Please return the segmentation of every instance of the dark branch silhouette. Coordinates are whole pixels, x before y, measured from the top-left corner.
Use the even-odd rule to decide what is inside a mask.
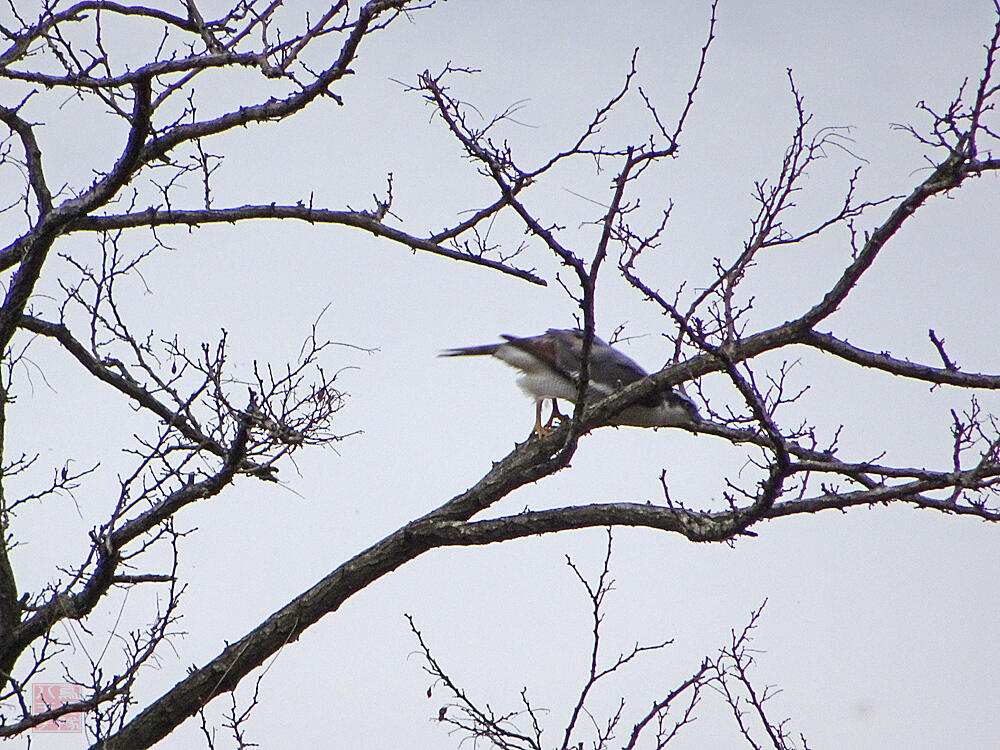
[[[857,169],[819,220],[801,225],[794,200],[829,150],[846,146],[844,129],[816,127],[790,70],[791,138],[772,176],[754,182],[750,230],[737,252],[705,262],[701,274],[667,288],[648,263],[668,237],[673,204],[664,198],[650,226],[638,209],[652,200],[645,179],[665,163],[683,164],[683,147],[718,38],[715,3],[710,6],[702,50],[678,102],[658,102],[643,89],[640,52],[625,61],[621,85],[596,100],[594,114],[548,154],[529,163],[504,136],[520,105],[489,109],[462,98],[461,86],[474,71],[450,65],[418,75],[400,94],[403,101],[426,109],[485,188],[485,198],[430,230],[394,215],[392,176],[367,210],[315,205],[311,196],[276,203],[267,183],[244,185],[247,196],[217,206],[216,184],[230,151],[248,127],[280,133],[290,118],[308,108],[349,106],[341,94],[345,78],[366,73],[361,52],[380,31],[433,5],[415,0],[334,1],[316,17],[265,0],[240,0],[214,19],[186,0],[186,15],[105,0],[74,3],[46,2],[28,12],[13,5],[0,28],[0,77],[10,92],[0,106],[0,168],[18,177],[15,200],[0,208],[7,237],[0,242],[0,270],[6,274],[0,313],[0,448],[5,448],[0,486],[0,670],[3,700],[19,708],[0,720],[0,738],[16,737],[50,720],[85,711],[94,748],[148,748],[200,713],[207,742],[213,741],[203,710],[321,619],[381,577],[434,548],[478,545],[588,527],[644,526],[704,543],[754,536],[761,521],[878,503],[912,507],[994,523],[1000,521],[1000,428],[976,397],[1000,387],[1000,373],[979,372],[967,354],[955,358],[931,329],[932,356],[864,349],[829,328],[831,318],[916,213],[945,197],[961,201],[968,182],[999,170],[995,67],[1000,35],[1000,2],[980,75],[943,107],[920,103],[924,124],[897,126],[918,141],[932,165],[901,195],[862,196]],[[554,430],[516,446],[472,486],[360,551],[244,635],[236,634],[210,659],[178,676],[175,686],[138,705],[133,690],[170,643],[182,606],[177,523],[241,482],[274,481],[299,451],[346,439],[337,417],[344,402],[334,345],[312,328],[292,335],[303,343],[295,361],[231,363],[226,331],[213,342],[185,343],[165,315],[152,331],[139,324],[120,293],[169,247],[157,230],[290,219],[375,236],[391,247],[460,263],[568,294],[584,338],[575,411]],[[64,560],[37,590],[24,589],[10,553],[18,541],[10,522],[21,510],[85,486],[103,468],[9,452],[17,443],[6,406],[31,390],[29,346],[40,348],[133,408],[144,425],[127,445],[107,445],[105,453],[124,452],[126,464],[80,559]],[[575,498],[571,504],[485,518],[479,516],[516,490],[565,469],[589,432],[615,424],[615,414],[669,387],[691,391],[705,420],[681,427],[704,442],[724,441],[745,458],[746,471],[726,478],[720,496],[678,498],[661,473],[662,495],[603,504]],[[823,442],[815,425],[786,416],[810,382],[776,360],[805,350],[916,383],[953,388],[950,457],[937,467],[841,452],[836,435]],[[690,720],[708,686],[724,697],[744,743],[793,747],[786,725],[768,719],[768,697],[750,678],[749,637],[760,613],[713,659],[707,659],[626,722],[626,707],[585,729],[591,689],[632,661],[667,645],[642,646],[607,662],[600,651],[600,625],[609,584],[609,551],[596,583],[569,564],[590,598],[594,624],[588,675],[561,729],[560,747],[608,747],[617,732],[626,747],[665,747]],[[588,398],[592,343],[599,330],[596,302],[615,273],[662,319],[662,369],[599,400]],[[67,645],[57,634],[66,623],[83,629],[130,587],[156,587],[161,604],[126,637],[120,632],[114,668],[94,657],[86,674],[70,675],[84,698],[36,712],[26,696],[28,682],[53,671]],[[823,292],[770,328],[755,328],[752,314],[759,262],[769,250],[821,238],[845,245],[845,263]],[[449,693],[439,720],[464,736],[506,748],[542,748],[542,714],[523,692],[517,708],[498,714],[465,694],[440,666],[411,619],[428,671]],[[584,248],[566,232],[567,216],[544,214],[536,187],[561,181],[560,168],[587,165],[608,182],[609,196],[586,220],[598,231]],[[99,108],[109,159],[83,153],[87,178],[59,185],[43,127],[75,127],[68,101]],[[647,118],[622,142],[607,143],[606,126],[630,102]],[[261,696],[256,691],[244,710],[234,700],[224,722],[238,745],[250,747],[245,720]],[[236,104],[200,109],[203,96],[246,77]],[[137,60],[130,34],[155,28],[160,42]],[[94,254],[75,256],[67,237],[91,237]],[[499,218],[516,226],[513,239],[489,234]],[[46,477],[28,490],[21,489],[37,469]],[[80,429],[71,414],[59,428]],[[546,278],[551,263],[566,270]]]

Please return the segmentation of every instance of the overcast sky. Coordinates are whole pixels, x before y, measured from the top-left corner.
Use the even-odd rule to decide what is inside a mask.
[[[246,480],[180,518],[198,531],[183,543],[185,632],[140,690],[146,699],[163,691],[352,555],[473,484],[530,430],[534,408],[499,361],[437,359],[439,350],[574,325],[575,305],[554,281],[558,266],[537,247],[524,262],[551,282],[546,288],[398,247],[346,229],[273,223],[166,233],[173,250],[150,258],[127,297],[136,323],[197,345],[228,331],[234,365],[291,359],[319,313],[321,335],[378,351],[332,350],[326,359],[351,397],[336,427],[362,433],[327,451],[304,452],[282,470],[282,487]],[[756,680],[783,690],[770,705],[773,719],[788,717],[814,748],[988,748],[998,744],[1000,609],[998,528],[901,506],[786,518],[756,527],[759,536],[726,547],[647,530],[616,530],[605,648],[609,659],[636,643],[674,638],[673,646],[642,661],[599,694],[595,715],[627,696],[627,726],[666,690],[684,680],[768,599],[756,636]],[[340,93],[345,107],[327,101],[279,127],[253,127],[211,145],[229,156],[215,185],[217,205],[308,200],[333,208],[367,208],[393,172],[396,221],[414,234],[442,228],[492,195],[423,101],[399,85],[449,62],[482,70],[452,89],[487,115],[523,102],[503,134],[528,166],[573,142],[596,109],[618,90],[638,46],[638,81],[669,121],[681,110],[708,28],[709,2],[451,2],[402,20],[367,42]],[[851,126],[849,150],[834,150],[810,172],[796,218],[804,228],[836,207],[854,167],[863,166],[859,192],[867,200],[909,191],[926,175],[922,148],[890,123],[926,124],[914,105],[946,106],[963,80],[980,73],[994,12],[989,2],[722,2],[715,45],[676,159],[648,176],[641,199],[652,215],[670,198],[675,205],[662,249],[640,269],[658,289],[710,283],[713,257],[734,258],[750,230],[752,181],[776,174],[796,121],[786,70],[790,67],[816,126]],[[427,682],[402,613],[411,613],[438,657],[469,694],[501,711],[515,709],[521,687],[548,712],[549,742],[555,744],[587,668],[588,600],[564,563],[566,553],[595,574],[604,548],[604,531],[592,530],[426,554],[353,598],[273,659],[248,736],[263,747],[455,748],[459,741],[434,720],[445,693],[426,698]],[[997,181],[987,177],[929,205],[895,238],[828,327],[859,346],[933,363],[929,327],[947,340],[950,354],[968,371],[1000,373],[996,328]],[[106,433],[130,434],[145,423],[67,363],[38,349],[45,376],[13,409],[11,420],[53,462],[62,454],[105,463],[99,482],[24,519],[28,529],[51,529],[51,538],[16,550],[28,587],[45,581],[55,560],[75,560],[108,506],[98,497],[129,461],[107,453]],[[794,382],[812,389],[782,417],[787,428],[808,417],[828,440],[841,424],[840,456],[943,469],[951,465],[950,410],[968,407],[968,395],[906,383],[801,351]],[[510,495],[493,513],[616,500],[659,502],[659,471],[666,469],[673,497],[693,507],[719,508],[725,475],[739,475],[747,455],[711,437],[670,430],[602,429],[583,440],[569,470]],[[831,284],[851,254],[843,232],[763,257],[747,282],[756,297],[754,331],[796,316]],[[579,164],[528,196],[541,219],[566,226],[566,241],[588,256],[611,178]],[[670,356],[657,312],[609,274],[598,286],[598,335],[627,323],[627,353],[652,371]],[[672,748],[738,747],[732,721],[711,694]],[[73,155],[101,146],[98,119],[75,122],[79,141],[50,144],[49,164],[72,183],[91,168]],[[643,141],[651,126],[636,99],[609,122],[604,143]],[[198,728],[191,721],[161,746],[190,747]],[[524,233],[501,221],[494,240],[515,247]],[[53,429],[69,411],[80,415],[80,432]],[[136,591],[125,612],[138,615],[151,596]],[[70,747],[70,739],[42,737],[37,747]],[[886,215],[877,208],[858,225],[870,230]],[[722,398],[725,382],[705,384]]]

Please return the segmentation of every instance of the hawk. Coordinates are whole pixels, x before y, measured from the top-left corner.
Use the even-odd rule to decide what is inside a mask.
[[[583,331],[578,329],[550,329],[542,335],[523,338],[503,334],[504,343],[447,349],[439,356],[492,356],[521,371],[518,382],[521,388],[536,401],[536,418],[532,434],[542,436],[556,419],[564,416],[558,410],[557,398],[576,402],[582,361]],[[690,425],[697,424],[700,418],[695,404],[684,394],[671,390],[652,393],[626,408],[612,419],[611,424],[647,427]],[[646,377],[648,373],[633,360],[594,335],[589,358],[588,401],[594,402],[629,384]],[[541,420],[543,404],[546,399],[552,399],[552,413],[544,427]]]

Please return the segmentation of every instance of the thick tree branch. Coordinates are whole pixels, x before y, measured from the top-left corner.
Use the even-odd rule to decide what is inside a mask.
[[[952,367],[934,367],[895,358],[887,354],[868,351],[852,345],[828,333],[820,333],[812,330],[805,332],[798,341],[864,367],[881,370],[895,375],[932,383],[975,389],[1000,389],[1000,375],[961,372]]]
[[[647,527],[680,533],[695,541],[712,541],[730,538],[746,527],[745,511],[704,512],[634,503],[597,504],[525,513],[515,516],[468,523],[464,519],[525,483],[537,479],[544,464],[537,464],[541,442],[558,446],[561,441],[549,437],[520,446],[472,489],[423,518],[413,522],[351,559],[202,668],[198,669],[106,741],[95,745],[94,749],[115,747],[120,742],[131,748],[147,748],[173,726],[177,716],[191,716],[215,695],[234,689],[241,678],[287,642],[293,641],[312,623],[337,608],[355,592],[430,549],[442,546],[485,544],[564,530],[618,525]],[[919,480],[896,486],[783,503],[763,510],[761,518],[768,518],[898,500],[947,512],[962,513],[1000,523],[1000,513],[929,500],[920,494],[963,482],[983,486],[1000,474],[999,466],[986,477],[980,469],[963,472],[947,481]]]
[[[873,262],[881,250],[900,228],[930,197],[957,188],[972,172],[967,157],[958,153],[953,153],[939,164],[930,176],[901,201],[882,224],[870,234],[858,255],[830,290],[826,293],[821,301],[796,321],[803,331],[811,329],[837,309]]]
[[[199,55],[186,58],[158,61],[119,75],[100,78],[73,74],[60,76],[30,71],[19,71],[8,69],[0,69],[0,78],[5,78],[39,84],[46,87],[70,87],[76,89],[115,89],[134,84],[142,80],[149,80],[177,73],[227,67],[257,67],[267,74],[271,69],[265,57],[257,53],[243,53],[218,52],[211,54]]]
[[[303,205],[246,205],[232,208],[183,210],[150,208],[143,211],[119,215],[83,216],[70,224],[67,231],[108,231],[140,227],[154,227],[174,225],[196,226],[217,223],[232,223],[253,219],[295,219],[314,224],[335,224],[357,228],[416,250],[420,250],[451,259],[478,265],[540,285],[546,285],[545,281],[529,270],[520,269],[498,260],[462,252],[440,245],[437,238],[423,239],[386,225],[377,216],[367,212],[319,209]]]
[[[24,152],[29,184],[36,197],[39,215],[43,216],[52,210],[52,198],[46,180],[42,164],[42,155],[31,125],[17,115],[17,110],[0,106],[0,121],[4,122],[20,138]]]
[[[190,717],[215,696],[233,690],[241,679],[284,645],[297,639],[304,630],[327,614],[335,611],[348,598],[381,577],[439,544],[425,530],[435,528],[441,520],[465,520],[520,487],[562,469],[570,459],[562,453],[563,440],[550,437],[526,443],[516,449],[473,487],[425,516],[405,526],[340,566],[312,588],[295,599],[237,642],[231,645],[205,666],[195,671],[130,721],[117,733],[94,745],[92,750],[125,746],[137,750],[148,747],[161,739],[179,723],[178,717]]]
[[[110,172],[97,182],[81,196],[67,201],[42,215],[30,233],[15,244],[20,257],[20,266],[10,282],[0,313],[0,351],[5,351],[18,326],[24,309],[37,281],[52,244],[71,219],[107,202],[130,178],[139,161],[139,153],[149,127],[150,83],[148,79],[140,79],[134,85],[134,102],[131,131],[121,155]]]

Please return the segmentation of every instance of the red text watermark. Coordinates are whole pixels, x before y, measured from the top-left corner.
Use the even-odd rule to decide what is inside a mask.
[[[66,704],[82,700],[83,695],[81,686],[68,683],[33,683],[31,693],[32,713],[36,714],[45,712]],[[62,733],[82,733],[83,727],[84,713],[69,713],[33,727],[31,732]]]

